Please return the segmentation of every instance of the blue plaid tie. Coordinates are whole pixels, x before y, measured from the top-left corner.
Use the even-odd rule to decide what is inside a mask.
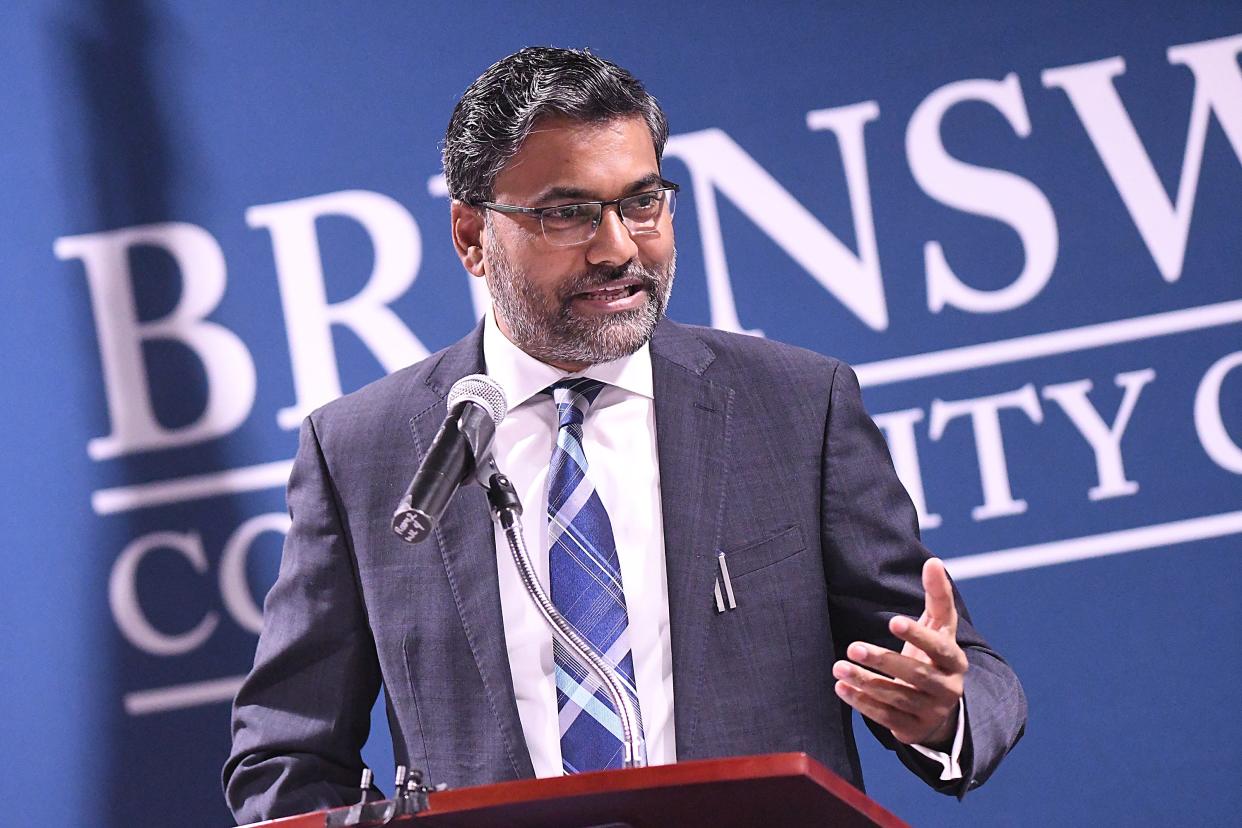
[[[637,710],[638,706],[624,592],[612,528],[606,511],[587,474],[588,464],[582,448],[583,418],[605,384],[585,377],[560,381],[549,388],[558,411],[559,427],[550,465],[548,499],[551,598],[563,615],[616,668]],[[563,769],[567,773],[622,767],[623,753],[620,719],[594,675],[589,675],[559,643],[554,641],[555,674]]]

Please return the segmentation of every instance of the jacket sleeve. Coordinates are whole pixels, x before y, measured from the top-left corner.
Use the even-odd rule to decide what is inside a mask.
[[[882,435],[864,409],[856,374],[840,362],[833,377],[823,451],[824,458],[822,532],[825,566],[830,596],[836,657],[842,659],[850,642],[861,639],[897,651],[903,644],[888,631],[888,621],[898,613],[917,618],[923,612],[922,565],[931,556],[920,540],[915,510],[895,471]],[[962,779],[939,782],[940,765],[895,740],[888,730],[863,717],[867,725],[885,746],[897,752],[903,763],[937,790],[960,797],[986,780],[1024,732],[1027,708],[1024,692],[1014,672],[975,629],[957,587],[953,587],[959,616],[958,641],[968,658],[964,695],[967,727],[961,757]]]
[[[360,751],[368,736],[371,710],[380,686],[379,667],[358,583],[355,562],[340,505],[312,418],[304,421],[287,493],[291,524],[284,546],[278,578],[265,600],[263,627],[253,667],[235,699],[232,721],[232,751],[222,773],[227,802],[241,824],[355,802],[362,765]]]

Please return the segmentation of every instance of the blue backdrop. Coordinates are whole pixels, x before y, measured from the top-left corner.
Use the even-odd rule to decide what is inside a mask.
[[[929,792],[864,735],[868,792],[916,825],[1225,824],[1242,808],[1242,718],[1238,714],[1242,488],[1242,6],[1226,2],[720,4],[712,10],[656,4],[219,3],[49,0],[6,4],[0,15],[0,217],[4,573],[0,799],[9,810],[65,808],[63,823],[227,825],[217,776],[229,743],[227,702],[251,662],[263,593],[274,577],[285,526],[283,488],[300,418],[313,407],[452,342],[469,329],[481,306],[450,248],[437,145],[457,95],[492,61],[526,44],[587,46],[633,70],[663,102],[673,126],[665,174],[684,186],[677,224],[680,271],[670,313],[678,320],[761,333],[852,361],[923,519],[926,543],[948,558],[981,629],[1014,664],[1031,698],[1029,732],[995,779],[960,804]],[[391,779],[386,730],[379,720],[367,758]]]

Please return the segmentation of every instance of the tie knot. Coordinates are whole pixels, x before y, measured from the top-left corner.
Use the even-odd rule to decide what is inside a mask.
[[[591,405],[606,383],[590,378],[580,377],[558,381],[544,390],[551,394],[556,405],[560,427],[582,424]]]

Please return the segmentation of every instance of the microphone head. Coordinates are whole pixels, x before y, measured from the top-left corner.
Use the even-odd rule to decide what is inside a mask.
[[[458,404],[464,401],[474,402],[486,409],[494,425],[499,425],[506,415],[508,410],[507,402],[502,388],[498,382],[485,374],[472,374],[461,378],[454,383],[448,396],[447,405],[449,411],[453,411]]]

